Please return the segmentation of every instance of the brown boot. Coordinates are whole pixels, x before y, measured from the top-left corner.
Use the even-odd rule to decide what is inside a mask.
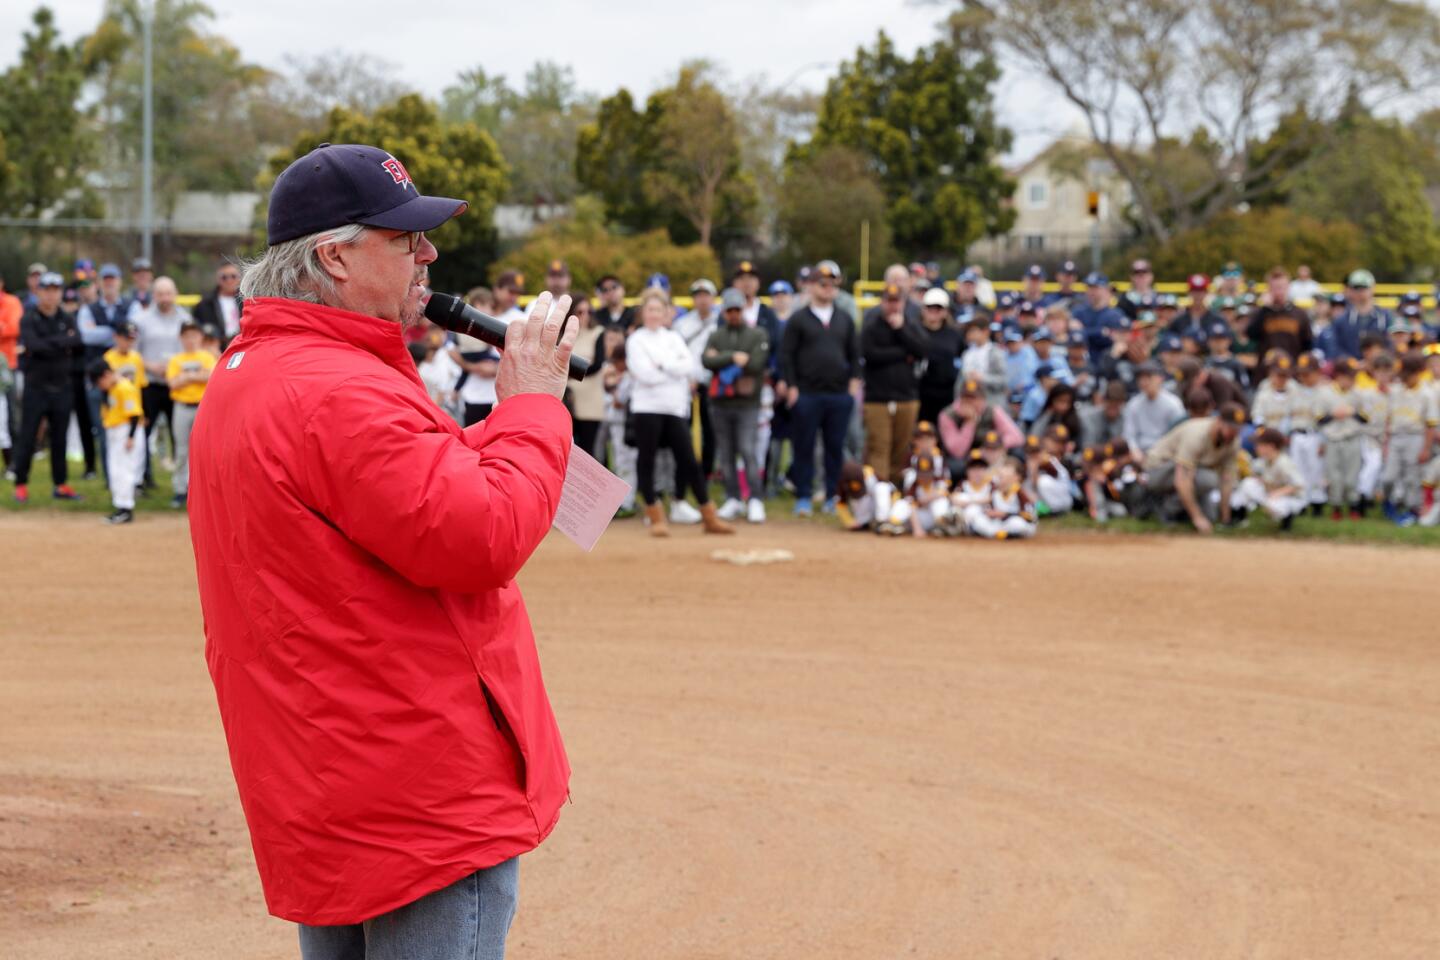
[[[649,532],[652,537],[669,537],[668,523],[665,514],[663,504],[657,501],[656,503],[645,507],[645,513],[649,526]]]
[[[730,524],[720,519],[717,515],[716,507],[712,501],[701,506],[702,524],[703,529],[706,533],[717,534],[735,534],[735,528]]]

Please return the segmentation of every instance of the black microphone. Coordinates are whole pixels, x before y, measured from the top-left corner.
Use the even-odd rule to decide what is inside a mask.
[[[507,323],[473,308],[456,296],[440,293],[431,293],[423,311],[426,318],[449,331],[470,336],[496,347],[504,348]],[[573,353],[569,359],[568,375],[570,379],[579,381],[584,380],[591,363]],[[562,337],[566,327],[562,323],[561,331]]]

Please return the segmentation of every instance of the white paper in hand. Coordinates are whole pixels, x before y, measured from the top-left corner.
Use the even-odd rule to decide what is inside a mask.
[[[588,553],[592,549],[630,491],[631,487],[573,442],[560,502],[552,525]]]

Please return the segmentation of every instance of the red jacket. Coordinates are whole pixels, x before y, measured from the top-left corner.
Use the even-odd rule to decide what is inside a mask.
[[[554,827],[567,792],[569,766],[543,683],[530,622],[514,577],[544,537],[556,512],[571,442],[570,416],[558,400],[541,394],[509,397],[486,421],[463,431],[429,399],[395,323],[312,304],[260,297],[247,304],[245,327],[213,372],[191,437],[189,511],[210,670],[268,907],[275,916],[309,924],[352,924],[399,907],[471,873],[535,848]]]

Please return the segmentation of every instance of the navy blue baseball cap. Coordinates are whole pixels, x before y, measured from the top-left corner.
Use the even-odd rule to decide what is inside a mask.
[[[1084,334],[1078,331],[1073,331],[1068,335],[1067,344],[1067,348],[1088,348],[1088,341]]]
[[[1044,341],[1049,342],[1053,340],[1052,335],[1048,327],[1041,326],[1034,334],[1032,339],[1036,342]]]
[[[267,242],[271,246],[326,230],[352,224],[402,231],[425,231],[434,229],[467,210],[468,201],[421,195],[403,164],[385,150],[369,145],[324,143],[291,164],[276,180],[271,193],[267,225]]]
[[[1017,305],[1018,299],[1011,292],[1002,292],[997,299],[997,307],[1002,310],[1007,310]]]
[[[1211,324],[1208,330],[1208,338],[1212,340],[1232,340],[1233,336],[1232,332],[1228,325],[1223,322],[1217,322]]]
[[[1077,266],[1073,260],[1065,260],[1057,271],[1057,274],[1066,274],[1074,276],[1078,274]]]
[[[1034,375],[1037,380],[1042,377],[1054,377],[1058,374],[1055,366],[1048,362],[1042,362],[1035,368]]]
[[[1161,338],[1158,347],[1158,352],[1179,352],[1184,348],[1180,337],[1173,334],[1169,334]]]
[[[1038,264],[1033,264],[1026,270],[1025,276],[1029,278],[1046,279],[1046,274],[1043,268]]]
[[[1085,283],[1087,287],[1104,287],[1109,285],[1108,279],[1104,274],[1097,272],[1092,272],[1086,276]]]

